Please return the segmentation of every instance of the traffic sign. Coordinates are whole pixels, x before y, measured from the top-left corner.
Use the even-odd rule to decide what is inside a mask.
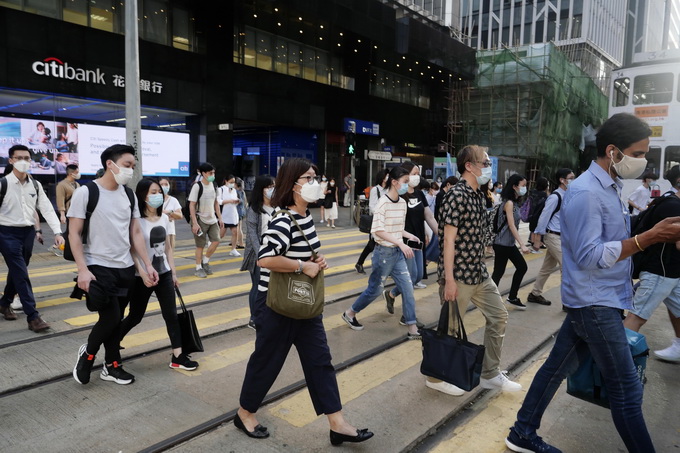
[[[383,151],[372,150],[368,151],[368,158],[369,160],[373,160],[388,161],[392,159],[392,154],[389,152]]]

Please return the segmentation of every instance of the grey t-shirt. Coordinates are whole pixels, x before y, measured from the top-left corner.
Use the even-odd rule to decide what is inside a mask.
[[[125,192],[124,186],[119,185],[117,189],[112,191],[105,189],[97,183],[99,190],[99,199],[90,219],[87,242],[83,247],[84,256],[87,265],[98,265],[110,268],[127,268],[134,265],[131,253],[130,233],[131,213],[130,200]],[[89,197],[89,188],[81,185],[73,194],[67,217],[85,219],[87,204]],[[131,217],[139,219],[140,215],[139,208],[136,201]]]

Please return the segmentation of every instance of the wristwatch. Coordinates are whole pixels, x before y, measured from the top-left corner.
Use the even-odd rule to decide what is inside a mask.
[[[38,229],[34,231],[36,232],[34,233],[38,234],[42,234],[42,230],[40,229]]]
[[[298,275],[302,274],[303,270],[303,262],[299,259],[297,260],[299,265],[298,269],[293,272],[296,272],[294,273]]]

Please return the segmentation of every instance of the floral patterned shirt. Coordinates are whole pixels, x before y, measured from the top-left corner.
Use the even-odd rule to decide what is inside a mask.
[[[477,285],[490,277],[484,261],[485,253],[485,246],[489,244],[491,231],[490,217],[487,211],[484,194],[480,191],[472,189],[465,179],[461,179],[458,183],[447,192],[440,209],[439,224],[440,257],[438,265],[438,272],[440,280],[444,278],[444,255],[443,251],[444,237],[444,226],[450,225],[458,228],[455,244],[454,271],[454,279],[458,282],[470,285]]]

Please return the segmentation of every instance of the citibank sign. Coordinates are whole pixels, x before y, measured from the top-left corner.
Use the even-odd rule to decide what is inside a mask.
[[[105,74],[99,68],[92,70],[73,67],[57,58],[53,57],[49,57],[41,61],[37,61],[33,62],[32,67],[33,72],[38,75],[92,83],[106,85],[104,78]]]

